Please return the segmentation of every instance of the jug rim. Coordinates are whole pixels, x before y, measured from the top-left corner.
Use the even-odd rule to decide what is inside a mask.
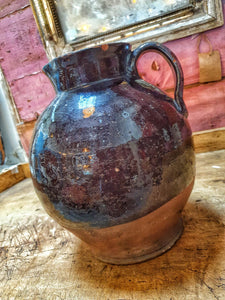
[[[131,49],[131,45],[130,43],[122,42],[115,42],[113,43],[107,43],[98,45],[91,47],[84,48],[77,50],[68,52],[58,56],[49,61],[43,68],[43,69],[49,64],[58,61],[63,60],[72,55],[80,54],[81,53],[94,51],[96,48],[96,50],[101,49],[104,51],[106,51],[110,48],[122,46],[129,46],[130,50]]]
[[[67,53],[61,56],[59,56],[48,62],[42,69],[52,82],[54,87],[58,91],[63,91],[88,85],[93,84],[100,81],[105,82],[105,79],[115,79],[118,83],[118,79],[123,80],[125,74],[127,55],[131,50],[131,44],[122,42],[117,43],[110,43],[87,48]]]

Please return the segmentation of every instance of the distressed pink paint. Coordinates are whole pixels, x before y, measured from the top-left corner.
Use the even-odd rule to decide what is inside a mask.
[[[47,58],[44,49],[37,31],[37,27],[30,7],[27,8],[16,13],[8,16],[0,20],[0,54],[1,66],[8,81],[11,82],[16,79],[22,78],[27,75],[40,71],[43,65],[47,63]]]
[[[215,83],[211,83],[205,84],[189,89],[184,89],[184,99],[188,109],[189,113],[189,121],[193,132],[212,129],[223,127],[225,127],[225,78],[223,80]]]
[[[199,73],[198,52],[197,45],[198,35],[195,35],[184,38],[165,43],[165,45],[171,49],[175,53],[181,64],[184,74],[184,81],[185,85],[188,85],[196,83],[199,81]],[[145,80],[163,89],[167,89],[174,86],[172,74],[166,62],[161,58],[154,53],[148,52],[143,54],[138,61],[137,65],[139,73]],[[221,57],[223,76],[225,76],[225,24],[222,27],[208,31],[205,33],[211,42],[214,49],[218,49],[220,51]],[[206,42],[201,43],[200,52],[208,52],[209,48]],[[155,60],[158,64],[161,70],[157,71],[152,70],[152,62]],[[225,3],[225,0],[222,1]]]
[[[29,3],[28,0],[0,0],[0,63],[10,87],[17,107],[22,120],[26,122],[35,120],[37,115],[41,113],[51,101],[54,97],[55,93],[48,79],[44,74],[40,73],[43,66],[48,62],[30,7],[23,8]],[[225,82],[224,81],[199,86],[184,90],[184,99],[187,105],[189,112],[189,119],[193,131],[205,130],[225,126],[224,106],[225,100]],[[198,69],[197,36],[192,36],[166,43],[166,44],[177,56],[181,63],[184,73],[185,84],[188,85],[198,82]],[[148,81],[163,89],[170,88],[174,86],[172,74],[170,68],[161,57],[157,57],[152,53],[146,53],[138,60],[138,69],[140,74]],[[225,26],[206,32],[213,45],[213,49],[219,49],[221,54],[223,73],[225,77]],[[155,60],[160,69],[155,71],[151,63]],[[205,52],[208,48],[207,44],[202,44],[201,50]]]
[[[10,86],[13,97],[21,119],[25,122],[35,120],[40,113],[45,109],[54,96],[54,91],[49,81],[45,75],[40,73],[42,68],[48,61],[47,57],[40,39],[35,21],[30,7],[28,7],[0,19],[0,60],[3,71]],[[21,0],[16,3],[12,2],[11,8],[18,9],[23,5],[27,4],[27,2]],[[8,8],[9,1],[4,1],[4,3]]]
[[[184,100],[186,104],[189,114],[188,118],[191,128],[193,132],[225,127],[225,78],[224,80],[212,83],[204,84],[190,88],[184,89]],[[170,91],[169,96],[173,97],[173,93]]]
[[[27,121],[31,121],[36,119],[38,115],[40,115],[47,106],[53,99],[55,96],[55,92],[52,85],[49,83],[49,79],[41,72],[34,75],[27,76],[19,80],[14,81],[10,85],[11,90],[13,94],[18,111],[22,120]]]
[[[0,0],[0,18],[2,18],[21,9],[29,5],[29,0]]]
[[[217,128],[225,127],[225,78],[221,81],[200,85],[195,87],[184,89],[184,100],[187,106],[189,113],[189,121],[193,132]],[[197,45],[198,35],[192,36],[168,42],[165,45],[171,49],[176,55],[181,63],[184,74],[184,81],[185,85],[197,84],[199,80],[199,73],[198,52]],[[172,72],[168,64],[160,55],[151,52],[147,52],[140,57],[137,64],[138,72],[143,79],[155,85],[164,90],[174,87],[174,81]],[[219,50],[221,55],[222,75],[225,76],[225,24],[222,27],[205,32],[212,44],[213,48]],[[200,52],[208,52],[209,48],[207,43],[203,42],[200,48]],[[155,70],[155,64],[160,70]],[[225,7],[225,0],[223,0],[223,4]],[[173,93],[169,95],[173,97]]]

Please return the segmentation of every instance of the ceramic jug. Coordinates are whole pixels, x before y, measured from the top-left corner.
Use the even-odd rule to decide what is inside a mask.
[[[30,165],[33,182],[36,192],[48,214],[60,224],[85,242],[95,256],[103,261],[116,264],[130,264],[153,258],[171,248],[183,231],[181,212],[193,188],[195,173],[195,159],[191,136],[191,130],[187,120],[187,112],[183,99],[183,78],[181,66],[173,53],[166,47],[158,43],[151,42],[141,45],[133,51],[128,43],[114,43],[81,50],[54,59],[43,68],[53,84],[57,93],[56,97],[41,115],[36,124],[30,155]],[[168,61],[174,73],[175,83],[174,100],[154,86],[147,83],[139,77],[136,67],[137,58],[146,51],[158,52]]]

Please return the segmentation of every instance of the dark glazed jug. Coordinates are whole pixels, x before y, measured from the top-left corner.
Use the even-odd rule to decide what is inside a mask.
[[[123,43],[105,45],[74,52],[55,59],[45,66],[44,70],[51,80],[57,92],[57,96],[44,112],[37,122],[30,154],[31,172],[35,189],[45,209],[57,222],[83,240],[90,248],[94,255],[103,261],[118,264],[126,264],[138,262],[157,256],[170,248],[180,236],[183,228],[181,212],[193,188],[195,172],[195,161],[191,137],[191,132],[187,119],[187,112],[182,98],[183,90],[183,77],[181,67],[174,54],[165,46],[151,42],[141,46],[132,52],[129,44]],[[157,88],[141,80],[136,69],[136,61],[141,54],[148,50],[158,52],[170,63],[175,75],[176,83],[174,99],[170,98]]]

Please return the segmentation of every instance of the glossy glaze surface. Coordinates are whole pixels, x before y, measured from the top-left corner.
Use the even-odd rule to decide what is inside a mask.
[[[47,108],[37,123],[30,155],[31,172],[35,188],[47,212],[62,225],[82,238],[79,229],[91,230],[91,228],[99,229],[128,223],[150,214],[180,194],[193,183],[195,168],[194,155],[191,138],[191,131],[186,118],[186,110],[182,98],[182,80],[179,73],[179,64],[174,67],[178,83],[175,94],[175,101],[153,86],[147,86],[140,82],[134,66],[138,55],[149,48],[156,47],[161,51],[161,45],[151,44],[132,53],[128,44],[114,44],[81,51],[55,60],[45,67],[58,92],[56,99]],[[188,197],[186,192],[181,201],[184,205]],[[170,58],[171,54],[163,53]]]

